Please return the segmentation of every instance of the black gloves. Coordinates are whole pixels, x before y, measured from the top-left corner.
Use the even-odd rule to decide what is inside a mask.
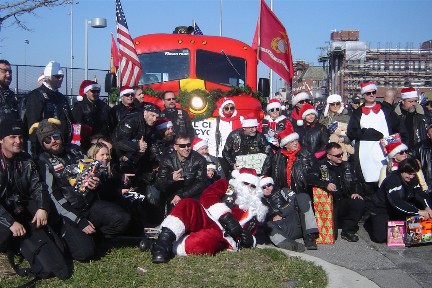
[[[219,218],[219,221],[222,226],[227,234],[230,236],[235,239],[239,238],[242,234],[243,230],[241,226],[237,220],[235,219],[231,213],[226,213]]]
[[[253,247],[254,242],[254,238],[251,233],[250,231],[245,230],[241,235],[240,246],[245,248],[249,248]]]

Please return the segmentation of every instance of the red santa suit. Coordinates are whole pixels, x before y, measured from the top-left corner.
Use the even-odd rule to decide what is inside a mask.
[[[199,201],[192,199],[182,199],[171,211],[160,226],[168,228],[176,235],[176,240],[173,246],[174,253],[178,255],[201,254],[207,254],[212,255],[227,248],[237,251],[239,247],[237,241],[224,233],[224,230],[218,219],[226,213],[231,213],[239,222],[243,229],[247,229],[249,221],[255,216],[259,222],[264,221],[268,209],[261,203],[262,191],[259,185],[259,178],[255,175],[240,172],[236,170],[232,173],[237,177],[229,181],[225,179],[221,179],[212,184],[203,192]],[[251,183],[256,186],[256,190],[243,184],[243,182]],[[251,169],[243,168],[239,171],[246,170],[255,170]],[[230,200],[233,200],[232,206]]]

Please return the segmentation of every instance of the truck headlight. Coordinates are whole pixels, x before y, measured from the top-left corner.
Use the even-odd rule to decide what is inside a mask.
[[[196,95],[193,95],[191,98],[189,107],[189,111],[194,114],[199,114],[203,113],[207,110],[208,106],[208,102],[207,101],[204,97]]]

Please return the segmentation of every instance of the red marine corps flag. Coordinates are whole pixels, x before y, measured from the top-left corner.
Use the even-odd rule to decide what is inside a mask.
[[[113,35],[111,32],[112,39],[111,48],[110,67],[110,72],[112,73],[116,73],[119,66],[119,54],[118,49]]]
[[[120,64],[120,82],[121,86],[128,86],[132,87],[137,85],[139,81],[142,74],[141,64],[140,64],[135,48],[135,46],[129,33],[129,32],[126,20],[121,4],[120,0],[116,0],[116,17],[117,35],[117,39],[119,44]]]
[[[267,5],[264,0],[261,0],[260,16],[257,25],[252,45],[253,48],[257,50],[258,58],[287,82],[291,85],[294,74],[292,57],[290,45],[286,30],[283,25]]]

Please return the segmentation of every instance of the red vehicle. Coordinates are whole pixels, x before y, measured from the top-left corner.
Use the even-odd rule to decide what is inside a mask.
[[[225,37],[201,35],[179,34],[150,34],[137,37],[134,41],[137,53],[143,69],[143,73],[139,83],[145,87],[149,87],[156,91],[173,90],[177,95],[179,91],[191,91],[195,89],[200,89],[208,91],[218,89],[229,91],[234,87],[244,87],[249,86],[253,91],[257,91],[257,66],[258,62],[256,52],[248,45],[240,41]],[[250,95],[243,95],[233,98],[240,115],[255,113],[257,117],[262,118],[261,105],[260,101]],[[206,99],[191,99],[189,107],[184,107],[192,115],[196,115],[206,111]],[[146,95],[145,101],[152,102],[163,106],[160,99]],[[219,101],[213,112],[217,112]],[[195,98],[200,96],[194,94]],[[264,86],[263,90],[268,89]],[[211,115],[218,115],[213,113]]]

